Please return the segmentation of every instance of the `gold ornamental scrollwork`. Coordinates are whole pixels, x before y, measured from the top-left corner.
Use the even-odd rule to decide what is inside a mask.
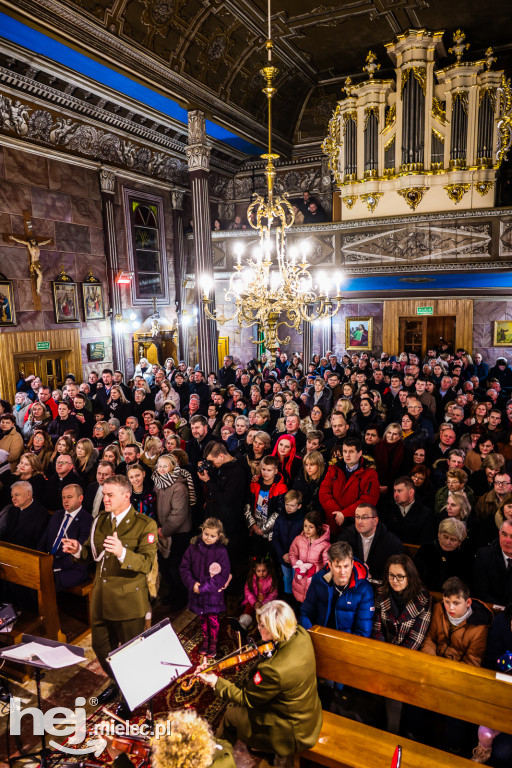
[[[383,129],[381,133],[384,134],[388,132],[394,124],[396,120],[396,104],[392,104],[389,108],[385,116],[385,124]]]
[[[502,75],[499,89],[500,107],[500,112],[497,125],[498,133],[498,141],[496,157],[498,167],[503,162],[512,144],[512,99],[511,80]]]
[[[340,129],[340,115],[341,105],[338,104],[329,122],[328,129],[328,134],[321,146],[322,150],[328,157],[328,166],[334,175],[336,183],[340,184],[342,181],[342,175],[339,170],[338,166],[341,149],[343,142]]]
[[[469,113],[469,96],[468,91],[462,90],[460,91],[454,91],[452,98],[452,113],[454,108],[456,100],[459,100],[462,106],[464,112],[467,116]]]
[[[480,181],[473,184],[477,192],[483,197],[487,194],[494,185],[494,180],[490,181]]]
[[[356,195],[347,195],[340,198],[342,199],[342,203],[350,210],[354,205],[356,201],[358,196]]]
[[[394,143],[396,138],[396,134],[394,134],[385,144],[384,146],[384,150],[387,151],[391,148]]]
[[[460,203],[464,195],[470,190],[471,184],[467,183],[456,183],[454,184],[445,185],[444,188],[447,192],[449,198],[456,204]]]
[[[353,120],[356,124],[357,126],[357,111],[353,110],[355,111],[345,112],[343,115],[342,121],[343,123],[343,132],[344,134],[346,130],[346,126],[349,120]]]
[[[435,97],[433,97],[432,104],[432,110],[431,112],[433,117],[443,124],[447,123],[446,115],[446,111],[441,101]]]
[[[411,72],[419,84],[422,89],[424,95],[426,95],[426,67],[418,67],[414,66],[402,71],[401,82],[401,89],[400,93],[402,98],[405,85],[410,76]]]
[[[370,106],[365,108],[364,113],[364,126],[363,130],[366,131],[369,118],[372,114],[376,115],[377,123],[379,122],[379,110],[378,106]]]
[[[373,213],[379,202],[384,193],[380,192],[378,193],[367,193],[360,196],[363,203],[365,203],[370,213]]]
[[[421,201],[426,192],[428,191],[428,187],[410,187],[397,190],[397,192],[406,202],[413,211],[414,211]]]
[[[486,94],[488,94],[490,99],[493,110],[495,111],[496,107],[496,93],[497,89],[491,86],[487,86],[480,89],[479,98],[479,108]]]
[[[444,143],[445,139],[445,137],[443,134],[433,127],[432,128],[432,133],[440,142]]]

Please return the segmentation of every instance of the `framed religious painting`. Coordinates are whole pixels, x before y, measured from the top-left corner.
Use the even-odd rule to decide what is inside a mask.
[[[369,351],[372,349],[373,335],[373,318],[369,317],[346,317],[345,324],[345,349],[348,351]]]
[[[77,285],[64,271],[63,266],[56,280],[52,282],[55,315],[57,323],[66,323],[79,322],[78,301],[78,296]]]
[[[493,321],[493,346],[501,346],[508,347],[512,346],[512,321],[506,320],[500,321]]]
[[[89,273],[82,285],[82,290],[84,309],[84,320],[101,320],[105,319],[106,315],[103,289],[103,285],[93,274],[91,269]]]
[[[13,283],[12,281],[6,279],[4,275],[0,273],[0,327],[7,326],[12,326],[16,325],[16,316],[14,300]]]

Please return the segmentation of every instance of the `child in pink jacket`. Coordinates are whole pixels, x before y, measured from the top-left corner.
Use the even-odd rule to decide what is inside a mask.
[[[328,561],[327,553],[330,546],[330,531],[329,526],[322,523],[322,519],[318,511],[312,511],[305,515],[302,533],[293,540],[289,554],[289,560],[294,572],[292,584],[293,596],[301,603],[305,600],[306,594],[313,575],[324,567]]]
[[[246,583],[244,587],[244,599],[242,605],[243,612],[238,621],[235,619],[230,621],[231,626],[237,631],[247,632],[252,622],[256,612],[266,603],[276,599],[278,595],[277,584],[277,580],[273,563],[269,555],[259,556],[253,558]]]

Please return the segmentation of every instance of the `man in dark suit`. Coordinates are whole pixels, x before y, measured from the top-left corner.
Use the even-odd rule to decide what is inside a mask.
[[[233,357],[229,355],[224,357],[223,366],[217,373],[217,378],[221,387],[224,389],[230,384],[234,384],[236,381],[236,371],[233,365]]]
[[[500,527],[499,536],[490,546],[479,549],[476,556],[474,572],[474,595],[484,601],[494,604],[505,606],[512,602],[512,520],[505,520]]]
[[[107,479],[115,475],[115,468],[113,463],[102,459],[98,464],[96,475],[96,482],[90,483],[85,491],[83,502],[83,507],[91,514],[93,518],[97,517],[99,513],[104,511],[103,498],[103,486]]]
[[[410,544],[423,544],[432,540],[435,535],[434,512],[415,498],[415,487],[412,481],[407,475],[396,479],[394,483],[394,500],[381,510],[381,515],[387,526],[402,542]]]
[[[347,527],[341,529],[338,539],[349,543],[356,558],[367,565],[371,579],[382,580],[386,561],[392,555],[404,553],[404,548],[400,539],[388,530],[384,523],[380,522],[376,507],[366,504],[362,504],[356,508],[354,517],[355,525]]]
[[[84,490],[86,483],[75,470],[72,457],[66,454],[62,454],[57,458],[55,466],[55,474],[51,476],[47,483],[45,495],[45,505],[47,509],[53,511],[62,509],[62,491],[65,486],[72,484],[78,484]]]
[[[62,492],[62,499],[63,509],[56,511],[52,516],[38,546],[39,550],[53,555],[53,568],[56,592],[84,583],[88,577],[88,571],[85,563],[74,559],[70,554],[66,554],[62,549],[62,539],[66,537],[76,539],[82,544],[86,541],[90,534],[93,518],[82,506],[83,498],[83,491],[80,485],[72,484],[66,486]]]

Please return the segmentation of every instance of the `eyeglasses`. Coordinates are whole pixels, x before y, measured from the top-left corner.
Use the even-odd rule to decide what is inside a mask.
[[[388,575],[388,579],[396,582],[401,583],[406,579],[406,575],[396,575],[389,573]]]
[[[511,481],[503,481],[494,480],[494,484],[497,485],[510,485],[511,483]]]
[[[366,515],[362,516],[358,515],[355,515],[355,520],[358,521],[366,521],[370,519],[373,519],[374,516],[370,515]]]

